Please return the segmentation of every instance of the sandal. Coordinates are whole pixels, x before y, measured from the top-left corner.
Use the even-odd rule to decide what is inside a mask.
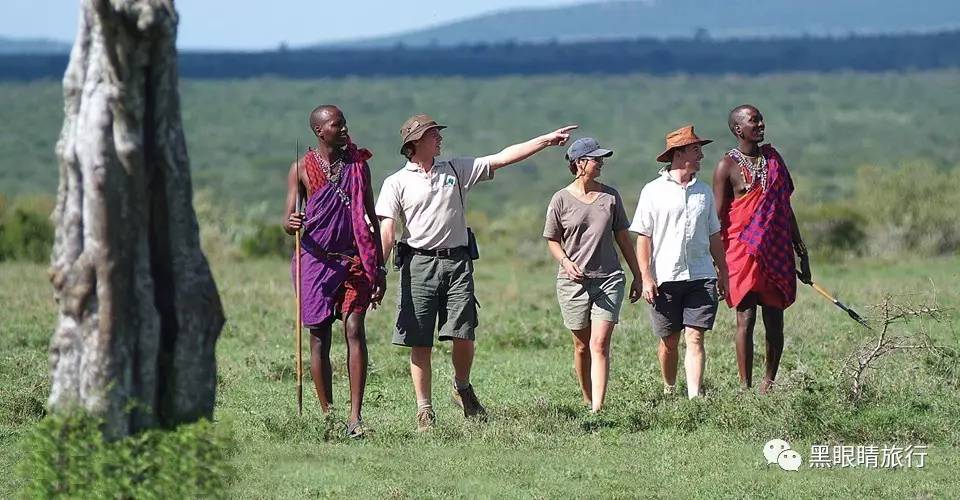
[[[359,419],[354,422],[347,424],[344,434],[346,438],[353,439],[358,439],[363,438],[366,432],[362,419]]]

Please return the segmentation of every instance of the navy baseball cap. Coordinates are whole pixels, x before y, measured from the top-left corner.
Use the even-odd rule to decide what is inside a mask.
[[[598,141],[593,138],[587,137],[575,140],[569,147],[566,154],[567,161],[575,161],[584,157],[609,157],[613,155],[613,151],[611,150],[600,148]]]

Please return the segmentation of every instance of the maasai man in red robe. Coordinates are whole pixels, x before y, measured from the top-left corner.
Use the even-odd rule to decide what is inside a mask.
[[[765,126],[762,115],[756,107],[742,104],[730,112],[728,124],[738,143],[737,148],[730,150],[720,161],[715,171],[713,186],[729,272],[729,289],[726,296],[727,304],[737,310],[736,354],[741,384],[745,389],[752,386],[753,332],[756,321],[757,305],[761,306],[766,335],[766,369],[760,392],[767,393],[775,379],[783,349],[783,311],[793,303],[796,297],[796,277],[808,284],[812,280],[808,258],[790,202],[794,187],[785,162],[775,148],[768,144],[763,145]],[[800,259],[800,270],[798,274],[794,254]]]
[[[383,297],[386,276],[379,236],[379,223],[374,211],[370,170],[367,161],[372,155],[367,150],[358,148],[350,141],[345,116],[336,106],[325,105],[316,108],[310,115],[310,124],[319,144],[290,166],[284,228],[289,235],[302,228],[300,261],[301,265],[301,319],[311,333],[311,373],[323,413],[329,412],[332,404],[332,369],[329,358],[333,321],[338,318],[344,321],[351,400],[351,410],[346,432],[349,437],[360,437],[364,431],[361,418],[361,408],[367,371],[367,350],[364,325],[365,313],[370,304],[376,305]],[[301,185],[306,187],[307,199],[305,211],[299,214],[295,208],[297,192]]]

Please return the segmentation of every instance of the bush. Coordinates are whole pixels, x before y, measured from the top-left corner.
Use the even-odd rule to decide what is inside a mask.
[[[100,421],[88,415],[77,413],[48,417],[40,422],[24,440],[24,458],[18,469],[25,482],[23,496],[30,498],[46,498],[57,496],[76,498],[219,498],[225,496],[225,488],[232,473],[228,460],[234,449],[233,437],[223,426],[204,421],[182,426],[172,431],[150,430],[116,441],[106,441],[100,429]]]
[[[955,209],[960,203],[960,193],[948,187],[960,182],[960,170],[942,171],[927,164],[910,164],[893,171],[874,167],[864,167],[858,171],[855,195],[843,201],[820,204],[806,210],[801,203],[794,207],[807,245],[815,257],[839,257],[864,255],[885,256],[913,255],[932,256],[954,253],[960,250],[960,220]]]
[[[866,237],[867,220],[862,212],[851,206],[838,203],[816,205],[811,209],[798,211],[797,217],[800,222],[805,243],[812,254],[821,257],[831,257],[854,256],[861,254]]]
[[[194,197],[194,206],[199,223],[202,247],[208,258],[215,262],[232,261],[242,258],[281,258],[288,259],[293,255],[294,238],[286,234],[278,222],[269,222],[273,207],[266,203],[258,203],[239,206],[227,200],[220,199],[210,190],[198,190]]]
[[[910,254],[933,255],[952,253],[960,250],[960,219],[955,208],[960,205],[960,192],[952,188],[960,179],[960,170],[941,171],[928,164],[904,165],[898,171],[886,172],[872,166],[859,170],[855,202],[857,207],[868,216],[870,227],[868,242],[870,253],[882,255]]]
[[[7,260],[25,260],[35,262],[44,262],[49,260],[54,238],[54,228],[49,217],[52,207],[52,199],[29,199],[17,200],[10,209],[5,209],[5,203],[0,203],[0,261]]]
[[[263,257],[273,257],[290,258],[294,251],[294,238],[287,234],[278,223],[253,223],[251,234],[243,237],[240,242],[240,249],[243,256],[256,258]]]

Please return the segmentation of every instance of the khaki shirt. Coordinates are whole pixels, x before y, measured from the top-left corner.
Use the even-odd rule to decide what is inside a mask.
[[[474,158],[458,158],[435,162],[429,173],[424,171],[419,165],[409,162],[399,170],[385,179],[377,200],[375,209],[377,216],[402,221],[404,226],[401,240],[412,247],[429,250],[467,246],[467,228],[464,209],[470,189],[478,182],[492,179],[494,174],[489,157]],[[458,191],[457,176],[462,184]],[[462,204],[460,197],[461,189],[464,198]]]
[[[709,237],[721,230],[715,207],[714,197],[711,188],[694,177],[685,187],[679,183],[665,169],[660,171],[660,178],[650,182],[642,189],[636,212],[630,230],[652,238],[652,267],[658,286],[665,282],[717,278],[709,246]]]

